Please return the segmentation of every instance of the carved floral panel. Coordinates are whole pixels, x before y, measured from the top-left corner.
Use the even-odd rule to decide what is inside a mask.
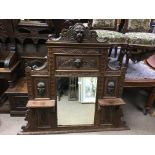
[[[71,70],[78,69],[87,69],[89,70],[94,69],[98,69],[99,65],[99,58],[96,56],[93,57],[89,56],[82,56],[84,57],[80,56],[57,56],[56,59],[56,63],[57,69],[73,69]]]

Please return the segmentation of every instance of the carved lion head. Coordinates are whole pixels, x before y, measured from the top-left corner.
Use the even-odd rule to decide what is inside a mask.
[[[77,42],[81,43],[83,41],[85,28],[82,24],[76,24],[73,29],[74,33],[74,39],[78,41]]]

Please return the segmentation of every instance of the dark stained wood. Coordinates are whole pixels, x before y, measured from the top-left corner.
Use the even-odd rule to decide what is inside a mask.
[[[155,46],[120,44],[104,44],[96,42],[96,34],[92,31],[84,30],[84,38],[79,39],[75,30],[79,30],[78,34],[82,32],[76,27],[71,27],[76,23],[80,21],[87,22],[89,26],[91,21],[85,20],[31,20],[21,21],[17,19],[9,20],[3,19],[5,20],[0,20],[0,66],[6,66],[4,67],[0,67],[1,77],[0,81],[7,80],[13,88],[9,88],[6,93],[8,95],[11,109],[10,113],[12,116],[17,115],[23,115],[26,110],[26,105],[28,98],[28,94],[30,99],[40,100],[43,98],[47,100],[56,100],[56,77],[64,77],[91,76],[98,77],[98,81],[97,94],[99,99],[110,97],[111,98],[119,98],[122,92],[123,87],[149,87],[151,91],[145,106],[147,111],[149,111],[155,99],[154,87],[154,80],[148,80],[148,79],[137,81],[131,79],[124,82],[124,76],[127,63],[124,68],[120,58],[120,68],[116,71],[114,71],[108,67],[108,50],[112,47],[121,46],[128,58],[133,58],[133,60],[138,61],[145,59],[154,53]],[[26,83],[15,82],[18,77],[19,79],[18,72],[23,76],[25,75],[25,66],[29,66],[31,69],[26,72],[28,78]],[[47,91],[43,96],[38,94],[38,89],[37,85],[40,80],[45,83]],[[96,109],[94,126],[92,128],[100,129],[100,113],[97,113],[98,105],[96,102]],[[112,112],[112,108],[102,110],[107,119],[103,121],[112,123],[107,113]],[[8,88],[7,84],[3,84],[1,91],[1,101],[5,101],[4,91]],[[61,128],[62,132],[66,129],[66,132],[79,131],[83,129],[76,127],[77,131],[73,126],[69,129],[65,128]],[[56,112],[53,112],[52,118],[53,120],[52,131],[56,126]],[[61,39],[57,40],[52,40],[53,35],[58,37],[62,30]],[[113,89],[108,87],[108,83],[111,82],[117,85]],[[45,43],[50,32],[52,36],[47,42],[47,47]],[[34,70],[34,65],[39,65],[38,70],[41,71]],[[121,29],[126,20],[122,20],[120,28]],[[48,52],[48,65],[45,57]],[[141,53],[137,54],[137,48],[141,50]],[[113,112],[115,115],[115,111],[119,111],[117,114],[121,113],[117,108]],[[105,129],[107,125],[102,125],[101,129]],[[10,48],[17,46],[15,50],[10,50]],[[57,111],[57,103],[55,103],[55,111]],[[11,74],[14,70],[17,75]],[[115,127],[111,127],[111,129],[116,129],[117,124]],[[55,132],[61,129],[58,127]],[[40,46],[46,46],[40,49]],[[47,63],[48,67],[45,67]],[[15,86],[12,85],[14,82]],[[115,118],[113,122],[115,123]],[[115,24],[116,27],[117,22]]]
[[[18,71],[20,67],[20,59],[19,61],[16,51],[15,53],[15,48],[14,46],[10,46],[8,50],[6,51],[4,50],[3,52],[3,47],[0,51],[0,82],[5,82],[1,84],[0,85],[1,88],[0,93],[0,104],[4,103],[4,102],[6,99],[6,95],[4,93],[8,87],[12,87],[15,83],[17,79],[20,74]]]
[[[54,118],[54,114],[55,108],[50,106],[51,107],[34,107],[36,108],[32,107],[33,108],[29,107],[26,114],[25,120],[29,122],[24,126],[22,126],[23,131],[27,132],[30,131],[43,131],[48,129],[52,129],[54,126],[55,121]]]
[[[23,116],[24,116],[26,109],[26,104],[28,100],[28,95],[27,84],[26,79],[25,81],[23,78],[19,79],[15,86],[11,88],[7,89],[8,90],[4,93],[6,94],[13,97],[14,95],[16,98],[17,94],[18,96],[22,96],[18,99],[23,99],[21,98],[24,97],[22,98],[26,100],[20,100],[21,102],[20,108],[21,107],[23,107],[23,114],[20,115]],[[125,80],[124,87],[127,88],[149,88],[149,86],[152,90],[155,86],[155,81],[153,80],[148,80],[144,79],[142,80]],[[145,106],[148,112],[149,110],[150,112],[150,110],[155,99],[154,98],[151,93],[150,93],[146,102]],[[15,113],[20,113],[20,109],[19,108],[15,108],[16,110],[11,109],[10,114],[11,112],[11,116],[14,116]],[[12,108],[12,104],[15,104],[11,98],[8,98],[10,99],[9,101]],[[25,111],[24,109],[25,107]]]
[[[114,129],[114,127],[111,125],[102,125],[98,127],[92,126],[81,126],[83,127],[77,126],[65,127],[61,127],[54,129],[50,130],[34,131],[28,132],[24,132],[22,131],[18,132],[18,135],[42,135],[57,134],[62,134],[75,133],[79,132],[77,133],[92,132],[98,132],[109,131],[113,131]],[[130,130],[130,129],[127,125],[126,127],[124,123],[122,126],[123,127],[115,127],[115,132],[116,131]]]
[[[7,89],[5,93],[8,97],[10,106],[10,115],[13,116],[25,116],[26,110],[27,109],[26,106],[28,100],[28,96],[27,85],[26,79],[22,78],[20,78],[16,83],[16,85],[12,87]]]
[[[0,68],[0,79],[6,79],[8,82],[10,86],[12,86],[16,80],[18,78],[16,77],[20,75],[17,70],[19,69],[20,65],[20,60],[18,60],[17,55],[14,48],[13,51],[11,48],[9,52],[7,52],[8,54],[4,59],[3,57],[0,59],[4,61],[0,63],[3,63]],[[4,53],[7,51],[1,51]]]
[[[150,112],[154,101],[155,101],[155,87],[152,87],[151,91],[147,99],[145,106],[145,112],[143,113],[147,114],[147,112]]]
[[[97,76],[98,79],[96,101],[99,99],[104,99],[106,89],[103,88],[110,87],[107,82],[106,84],[106,79],[112,80],[116,80],[115,85],[116,92],[115,97],[121,97],[123,86],[126,67],[125,68],[123,63],[117,70],[111,69],[108,65],[108,52],[111,45],[107,44],[98,43],[96,39],[97,36],[95,32],[87,29],[81,24],[76,24],[68,29],[62,30],[61,37],[56,40],[51,38],[47,41],[48,51],[48,64],[46,69],[42,70],[36,70],[29,67],[26,68],[26,73],[28,88],[28,92],[29,100],[33,100],[33,103],[38,104],[36,103],[40,101],[55,100],[55,106],[51,109],[52,111],[49,116],[44,118],[44,122],[52,122],[50,125],[44,124],[41,116],[45,115],[44,111],[39,107],[34,108],[28,104],[28,110],[26,115],[26,119],[29,123],[23,128],[23,132],[29,133],[34,132],[34,135],[39,129],[39,134],[43,134],[46,130],[48,133],[62,130],[68,132],[77,130],[76,132],[85,130],[88,131],[88,129],[85,125],[81,126],[69,126],[71,127],[63,126],[58,126],[57,121],[57,100],[56,81],[56,77],[76,77],[81,76],[85,77]],[[104,116],[100,114],[101,110],[97,101],[95,104],[95,109],[94,124],[88,127],[98,130],[102,128],[104,129],[109,128],[114,130],[121,129],[122,127],[126,128],[126,126],[120,119],[122,112],[120,109],[120,105],[112,107],[112,121],[110,118],[109,122],[102,122],[100,118]],[[40,98],[36,98],[36,94],[39,94],[38,90],[41,91],[44,95],[50,93],[49,100],[46,95],[44,96],[40,96]],[[43,89],[38,89],[38,82],[45,82],[42,83]],[[109,112],[109,108],[105,106],[104,110],[108,113]],[[39,121],[42,125],[41,129],[37,122]],[[109,94],[109,99],[112,99],[114,97]],[[48,114],[48,108],[44,108],[47,110],[46,114]],[[39,76],[39,80],[36,84],[37,79]],[[61,55],[61,62],[59,60]],[[47,85],[45,81],[49,84]],[[86,62],[86,58],[88,59]],[[44,91],[47,93],[43,93]],[[109,120],[105,118],[107,121]],[[113,79],[110,78],[113,77]],[[108,89],[111,90],[111,88]]]
[[[55,101],[53,100],[29,100],[27,104],[28,111],[27,109],[27,111],[25,120],[28,121],[27,125],[26,126],[22,126],[22,129],[25,131],[29,131],[29,130],[33,131],[51,128],[53,127],[54,121],[52,118],[53,118],[53,114],[55,110]]]
[[[7,80],[4,79],[0,79],[0,105],[1,105],[6,101],[7,97],[5,93],[4,93],[8,87],[8,83]]]
[[[132,79],[128,79],[130,80],[125,80],[125,87],[154,87],[155,85],[155,80],[151,79],[142,79],[138,80]]]

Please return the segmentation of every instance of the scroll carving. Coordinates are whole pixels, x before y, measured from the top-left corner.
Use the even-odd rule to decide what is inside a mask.
[[[70,68],[74,69],[75,68],[79,68],[83,69],[85,68],[90,69],[88,68],[92,69],[95,68],[93,69],[97,69],[98,65],[98,61],[97,63],[98,59],[96,58],[92,59],[89,57],[86,58],[82,57],[84,58],[78,57],[71,57],[67,56],[69,57],[65,56],[67,57],[62,56],[58,56],[60,57],[57,57],[56,62],[57,60],[57,66],[58,70],[60,67],[61,69],[64,68],[64,69],[66,68]]]
[[[63,29],[60,36],[59,40],[56,39],[57,42],[58,41],[63,41],[68,42],[68,41],[80,43],[85,42],[95,42],[93,43],[97,42],[96,38],[97,36],[96,32],[91,30],[89,30],[89,28],[84,26],[82,23],[79,23],[75,24],[76,25],[70,27],[67,29]],[[51,39],[53,38],[49,38],[49,40]],[[55,39],[52,40],[53,42]]]

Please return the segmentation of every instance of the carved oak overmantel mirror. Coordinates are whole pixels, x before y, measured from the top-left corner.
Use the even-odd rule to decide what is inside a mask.
[[[39,101],[44,102],[48,100],[52,101],[53,114],[50,119],[55,123],[48,128],[39,128],[36,126],[24,131],[36,131],[42,134],[44,131],[48,131],[48,133],[54,133],[66,131],[70,132],[87,131],[97,131],[111,129],[126,129],[125,125],[122,123],[121,116],[122,118],[120,106],[125,103],[120,99],[123,85],[125,72],[125,67],[121,64],[117,70],[110,67],[109,66],[108,52],[111,47],[111,43],[101,43],[97,41],[97,35],[95,31],[91,30],[87,27],[80,23],[78,23],[68,29],[63,29],[61,33],[60,38],[52,38],[51,34],[47,42],[48,50],[47,67],[48,77],[46,82],[44,74],[45,83],[39,83],[38,86],[44,86],[44,91],[37,91],[42,94],[48,91],[49,99],[44,99],[41,97]],[[36,116],[33,112],[34,109],[30,105],[33,105],[29,103],[29,108],[31,112],[29,116],[33,113],[36,120],[32,120],[32,117],[27,118],[29,126],[33,121],[40,120],[38,116],[41,111],[41,109]],[[34,99],[33,104],[35,103],[36,99]],[[120,44],[117,46],[125,46]],[[36,103],[38,103],[38,99]]]
[[[49,57],[48,61],[50,73],[51,81],[51,88],[54,88],[51,91],[51,95],[56,102],[57,108],[57,124],[60,128],[60,126],[80,126],[89,125],[93,126],[96,122],[95,118],[97,98],[102,95],[101,91],[102,91],[101,85],[103,85],[101,76],[103,76],[106,68],[106,64],[108,60],[108,54],[105,47],[104,49],[101,45],[97,46],[96,34],[94,31],[90,31],[87,27],[86,29],[82,24],[76,24],[68,30],[64,29],[61,34],[61,38],[54,40],[55,39],[48,40],[47,44],[48,44]]]

